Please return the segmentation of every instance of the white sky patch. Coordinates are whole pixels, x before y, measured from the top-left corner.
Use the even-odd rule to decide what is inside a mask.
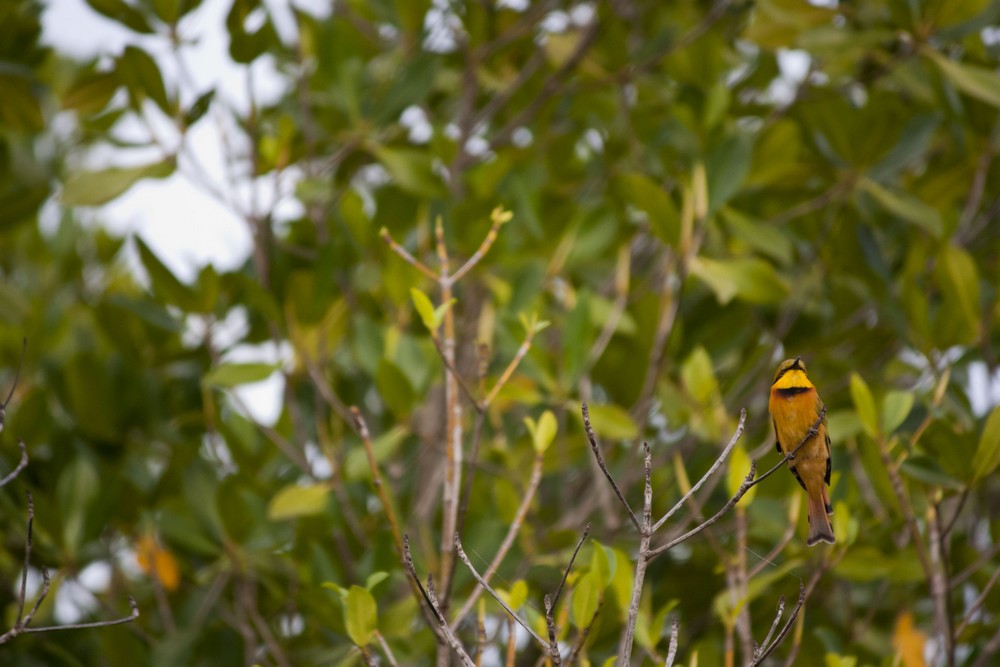
[[[252,419],[265,425],[274,425],[280,416],[284,400],[284,376],[276,370],[265,380],[251,384],[241,385],[233,390],[236,395],[250,413]],[[235,347],[226,354],[224,361],[228,363],[241,363],[256,362],[271,363],[285,366],[292,362],[294,354],[292,346],[285,341],[278,346],[271,342],[258,345],[240,345]]]

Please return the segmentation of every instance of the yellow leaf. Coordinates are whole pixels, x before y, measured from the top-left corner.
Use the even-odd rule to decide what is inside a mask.
[[[911,612],[903,612],[897,619],[893,635],[893,645],[897,654],[901,657],[903,667],[927,667],[924,658],[924,649],[927,639],[926,635],[914,627],[913,618]]]
[[[176,560],[171,553],[160,545],[155,537],[148,535],[140,538],[136,543],[136,556],[139,567],[148,575],[155,577],[168,592],[176,591],[180,582],[179,568]]]

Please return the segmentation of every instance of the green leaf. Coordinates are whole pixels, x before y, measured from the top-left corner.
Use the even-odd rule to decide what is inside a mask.
[[[717,211],[738,192],[749,170],[753,148],[753,141],[751,135],[744,133],[736,133],[725,140],[711,152],[707,158],[705,166],[707,174],[708,196],[708,213],[711,214]]]
[[[329,490],[326,485],[318,484],[303,486],[296,484],[292,484],[285,487],[276,494],[268,504],[267,515],[271,521],[279,521],[320,514],[326,509]]]
[[[248,363],[224,363],[210,370],[202,379],[203,385],[223,388],[230,388],[240,385],[263,381],[272,375],[279,367],[275,364],[252,362]]]
[[[150,34],[154,31],[145,15],[124,0],[86,0],[87,4],[97,12],[136,32]]]
[[[384,571],[377,571],[367,577],[365,587],[367,590],[371,591],[380,583],[389,578],[389,573]]]
[[[863,179],[860,184],[862,189],[874,198],[882,208],[892,215],[918,226],[925,230],[935,238],[939,238],[943,231],[943,222],[938,211],[911,194],[904,192],[894,192],[887,189],[870,179]]]
[[[691,262],[691,272],[711,288],[720,304],[726,305],[734,298],[757,304],[781,304],[789,294],[789,287],[786,281],[779,275],[771,264],[759,258],[743,258],[718,260],[701,257],[694,257]]]
[[[719,386],[714,371],[712,360],[709,354],[702,345],[698,345],[681,364],[681,376],[682,382],[689,396],[701,406],[708,406],[714,404],[719,395]]]
[[[427,329],[432,332],[437,331],[436,316],[436,311],[429,297],[423,292],[416,288],[411,288],[410,291],[412,300],[419,316]]]
[[[217,91],[213,88],[199,96],[183,115],[184,127],[191,127],[200,120],[209,109]]]
[[[433,320],[436,330],[442,323],[445,316],[457,300],[453,298],[435,308],[433,312]]]
[[[277,47],[279,40],[265,5],[258,0],[234,0],[231,9],[226,18],[226,26],[229,33],[229,53],[233,60],[240,64],[249,64],[261,55]],[[246,29],[247,20],[253,12],[264,11],[264,20],[257,29],[251,32]]]
[[[409,413],[416,399],[416,395],[408,378],[396,364],[384,358],[380,362],[375,377],[375,384],[385,404],[394,415],[401,416]]]
[[[385,462],[394,456],[405,439],[409,432],[404,426],[397,426],[375,438],[372,444],[376,460],[380,464]],[[344,467],[347,479],[352,481],[371,480],[371,471],[364,448],[359,445],[349,448]]]
[[[573,621],[577,628],[583,629],[589,624],[597,609],[600,601],[602,586],[597,573],[593,572],[588,572],[579,579],[573,592],[571,606]]]
[[[56,496],[62,516],[62,534],[63,548],[71,555],[76,554],[84,543],[88,516],[93,503],[100,497],[102,484],[100,473],[90,456],[78,453],[62,471],[56,485]]]
[[[368,646],[377,628],[377,607],[375,599],[367,589],[354,585],[349,589],[345,608],[345,624],[348,635],[354,644],[361,647]]]
[[[751,459],[742,444],[738,444],[733,450],[731,454],[727,474],[727,490],[731,498],[737,493],[750,469]],[[757,490],[756,486],[748,491],[740,501],[741,505],[745,506],[751,502]]]
[[[984,479],[994,471],[1000,463],[1000,405],[989,414],[974,456],[972,465],[974,482]]]
[[[933,61],[945,76],[955,87],[969,95],[1000,109],[1000,78],[994,69],[952,61],[945,56],[930,48],[923,48],[922,53]]]
[[[971,343],[979,339],[981,330],[979,277],[975,261],[967,251],[955,245],[946,244],[938,255],[934,273],[936,282],[940,285],[944,296],[942,310],[940,317],[944,330],[948,335],[949,340],[953,338],[960,342]]]
[[[142,100],[149,98],[162,110],[170,115],[172,111],[160,70],[154,59],[148,53],[132,45],[126,47],[122,54],[118,59],[117,68],[121,81],[127,88],[134,107],[139,110]]]
[[[620,198],[646,214],[653,233],[668,245],[675,246],[679,243],[680,227],[680,216],[674,202],[663,188],[641,172],[629,172],[618,177],[615,182],[617,193]]]
[[[526,417],[524,421],[532,437],[534,449],[539,454],[544,454],[555,438],[557,431],[557,423],[555,417],[551,410],[545,410],[537,423],[529,417]]]
[[[500,596],[510,608],[516,611],[520,609],[526,603],[529,591],[527,583],[523,580],[517,580],[511,587],[509,591],[503,591],[497,590]]]
[[[616,565],[617,565],[614,551],[605,547],[598,542],[594,540],[590,569],[596,576],[602,591],[608,587],[613,580]]]
[[[850,380],[850,393],[859,419],[866,434],[873,439],[877,438],[879,434],[879,421],[874,399],[866,382],[856,373],[852,373]]]
[[[326,581],[321,584],[323,588],[336,592],[340,598],[343,603],[346,604],[348,590],[342,587],[336,583],[331,581]]]
[[[886,434],[890,434],[903,423],[909,414],[914,402],[914,395],[910,392],[894,390],[887,393],[882,402],[882,432]]]
[[[63,186],[61,196],[62,203],[67,206],[100,206],[118,197],[139,181],[146,178],[164,178],[173,174],[175,169],[174,159],[169,158],[158,162],[132,167],[114,167],[97,171],[78,171],[70,175]]]
[[[418,196],[431,198],[445,195],[445,189],[439,177],[434,173],[431,154],[425,151],[409,148],[390,148],[383,146],[377,146],[372,149],[373,153],[386,169],[394,181],[404,190]]]
[[[638,433],[637,426],[627,411],[619,406],[611,404],[602,404],[598,405],[590,404],[589,409],[592,426],[597,434],[605,438],[616,440],[627,440],[634,439]],[[578,406],[574,406],[574,414],[579,414]]]
[[[191,288],[180,281],[141,238],[135,237],[136,245],[139,251],[140,259],[149,277],[153,294],[164,304],[176,305],[185,310],[193,310],[197,308],[198,299],[195,293]]]
[[[81,114],[86,115],[96,114],[105,108],[121,84],[117,71],[110,71],[106,72],[88,72],[75,81],[61,98],[62,109],[74,110]]]

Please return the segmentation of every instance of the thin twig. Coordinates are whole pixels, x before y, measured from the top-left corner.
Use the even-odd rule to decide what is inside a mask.
[[[5,401],[0,406],[0,432],[2,432],[6,413],[6,409],[12,399],[15,390],[18,383],[20,374],[22,369],[26,350],[27,338],[22,338],[22,347],[20,359],[11,388]]]
[[[723,507],[713,516],[699,525],[676,538],[659,547],[649,551],[647,558],[651,559],[698,534],[721,519],[749,490],[766,479],[789,461],[794,458],[796,454],[809,440],[817,435],[819,426],[825,417],[827,409],[825,404],[821,409],[817,419],[801,441],[776,464],[761,476],[755,478],[757,461],[752,459],[750,469],[737,491]]]
[[[440,339],[435,332],[431,332],[431,338],[439,355],[447,370],[455,379],[465,395],[477,411],[483,411],[483,406],[473,390],[459,372],[450,359],[446,355]]]
[[[598,602],[593,615],[585,627],[580,630],[578,637],[565,662],[568,666],[576,663],[579,654],[582,650],[599,615],[603,607],[604,601],[604,593],[599,596]]]
[[[553,664],[557,666],[562,664],[556,633],[555,619],[553,613],[554,606],[551,595],[546,594],[543,599],[544,609],[549,642],[547,649],[548,654]]]
[[[366,422],[360,410],[355,406],[351,406],[350,411],[353,419],[353,423],[363,443],[372,476],[373,484],[389,523],[394,545],[401,561],[406,565],[407,555],[406,536],[401,534],[400,523],[396,515],[393,503],[383,482],[380,470],[375,455],[370,433]],[[411,581],[411,591],[419,602],[422,597],[420,587],[419,580]],[[435,620],[430,614],[436,610],[426,608],[420,605],[428,622]],[[436,636],[441,637],[440,633],[435,631]],[[432,630],[436,627],[432,625]]]
[[[679,626],[678,619],[675,615],[672,620],[670,638],[667,655],[664,663],[664,667],[672,667],[675,659],[678,647],[678,642]]]
[[[771,641],[773,635],[777,629],[783,615],[786,602],[786,598],[783,594],[779,599],[774,620],[771,627],[762,644],[757,647],[753,654],[753,659],[758,660],[766,647],[768,647]]]
[[[381,632],[375,629],[374,635],[378,641],[384,655],[385,655],[388,662],[391,667],[398,667],[398,663],[391,649]]]
[[[23,629],[23,633],[37,633],[68,630],[72,630],[107,627],[128,623],[137,619],[140,614],[136,601],[129,595],[130,612],[129,615],[118,619],[92,622],[40,627],[35,628],[27,627]],[[30,616],[24,620],[30,623]],[[37,610],[37,603],[36,606],[32,613]]]
[[[608,469],[600,450],[597,440],[590,422],[589,407],[585,401],[581,407],[585,428],[592,450],[600,468],[611,485],[615,493],[627,512],[633,524],[638,531],[642,531],[638,518],[635,515],[628,502],[626,501],[622,492]]]
[[[952,579],[952,586],[956,587],[962,584],[985,564],[1000,554],[1000,541],[993,544],[989,550],[982,554],[971,564],[954,577]]]
[[[651,475],[651,455],[648,443],[643,442],[645,483],[644,488],[643,522],[640,530],[640,541],[629,608],[626,621],[626,626],[619,648],[618,665],[630,665],[636,625],[638,618],[645,572],[649,561],[649,546],[652,534],[651,525],[652,492]]]
[[[986,667],[990,664],[993,654],[1000,650],[1000,628],[983,647],[981,652],[972,667]]]
[[[984,604],[989,593],[1000,577],[1000,568],[997,568],[985,585],[980,593],[969,608],[959,625],[955,630],[953,636],[953,640],[957,640],[972,620],[974,615],[981,609]]]
[[[535,458],[528,486],[515,515],[501,544],[485,572],[483,578],[488,583],[499,568],[514,542],[521,529],[528,511],[541,481],[543,466],[543,456],[539,454]],[[470,612],[483,591],[483,586],[477,586],[473,591],[451,623],[451,629],[457,629],[459,625]]]
[[[474,577],[479,583],[501,606],[505,611],[535,639],[544,650],[548,650],[549,646],[548,642],[535,632],[535,630],[525,621],[518,616],[501,597],[478,572],[472,564],[465,552],[461,543],[460,537],[456,534],[454,537],[454,544],[458,556],[470,571]]]
[[[447,280],[453,284],[460,280],[463,276],[476,266],[488,252],[496,240],[500,229],[503,225],[511,219],[511,214],[498,208],[492,212],[491,216],[492,224],[481,244],[470,258],[453,274]]]
[[[481,667],[483,654],[487,638],[485,626],[485,601],[482,601],[479,606],[477,615],[476,634],[476,646],[475,661],[476,667]]]
[[[410,551],[408,535],[403,534],[403,561],[411,580],[417,589],[437,623],[441,635],[459,658],[464,667],[475,667],[475,663],[467,653],[455,635],[450,629],[435,600],[424,587],[415,569]]]
[[[696,493],[707,480],[715,474],[729,456],[741,437],[744,431],[747,414],[745,408],[741,410],[739,422],[735,431],[729,442],[723,451],[710,468],[696,484],[667,512],[654,525],[652,529],[654,533],[674,514],[685,505],[689,497]]]
[[[591,524],[588,521],[569,561],[559,585],[554,595],[552,604],[553,608],[557,605],[560,598],[566,582],[579,551],[588,536],[591,529]]]
[[[21,451],[21,458],[19,464],[6,476],[2,479],[0,479],[0,488],[11,482],[28,465],[29,459],[27,452],[25,443],[19,439],[18,444]]]
[[[383,227],[379,233],[380,237],[390,248],[394,252],[405,261],[425,275],[438,283],[439,277],[434,271],[418,260],[393,239],[387,228]]]
[[[531,347],[535,331],[529,327],[525,340],[522,343],[517,352],[483,402],[484,406],[489,406],[502,388],[510,378]]]
[[[755,657],[751,667],[756,667],[762,663],[784,639],[797,617],[805,602],[807,595],[805,587],[800,580],[800,589],[797,603],[787,621],[770,644],[765,639],[765,645],[760,647],[759,654],[755,651]],[[779,601],[778,610],[775,621],[775,626],[784,610],[784,597],[782,596]],[[774,630],[774,625],[768,635],[769,640]]]
[[[954,623],[950,600],[950,586],[948,582],[946,555],[945,551],[947,546],[940,532],[940,518],[937,505],[932,504],[927,509],[927,523],[929,534],[928,539],[930,560],[934,568],[934,572],[929,583],[934,600],[938,629],[942,639],[941,643],[935,648],[935,653],[943,648],[945,654],[945,662],[948,667],[955,667],[955,636]]]

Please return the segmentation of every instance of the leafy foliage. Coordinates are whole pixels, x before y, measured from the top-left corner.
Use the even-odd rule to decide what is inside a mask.
[[[584,523],[595,523],[556,613],[560,637],[594,665],[614,657],[630,596],[636,538],[590,458],[578,407],[586,399],[609,462],[633,507],[641,506],[640,440],[652,444],[654,517],[671,506],[717,457],[745,406],[751,419],[727,479],[703,489],[697,503],[709,515],[738,487],[751,458],[776,461],[765,403],[776,361],[801,353],[829,409],[837,547],[806,549],[801,492],[790,474],[774,475],[705,535],[651,563],[639,610],[635,652],[664,662],[671,614],[681,618],[680,661],[725,665],[727,638],[743,660],[773,621],[775,599],[818,575],[796,629],[771,660],[796,652],[802,664],[918,665],[927,640],[955,632],[962,665],[988,665],[999,603],[993,582],[1000,419],[995,409],[1000,322],[1000,145],[997,1],[807,3],[791,0],[642,3],[337,2],[331,16],[292,9],[283,28],[259,0],[233,0],[225,22],[231,59],[241,67],[270,61],[285,87],[278,99],[245,104],[214,90],[195,90],[163,54],[188,58],[187,43],[202,31],[197,0],[88,0],[89,7],[133,36],[129,47],[78,63],[40,41],[40,2],[13,0],[0,4],[0,354],[11,377],[24,335],[29,342],[24,374],[6,414],[0,471],[16,466],[15,436],[26,440],[33,462],[22,476],[36,501],[35,559],[54,570],[54,598],[96,563],[112,571],[101,602],[135,596],[144,614],[133,627],[19,638],[4,649],[4,664],[350,665],[391,651],[400,664],[431,664],[440,647],[405,578],[390,513],[411,536],[418,571],[441,573],[443,464],[457,424],[470,485],[461,536],[478,570],[486,569],[520,510],[537,459],[542,479],[493,581],[545,637],[542,595],[555,590]],[[179,175],[220,193],[254,233],[255,251],[237,271],[205,267],[194,280],[176,276],[141,238],[118,238],[90,220],[136,185]],[[8,487],[1,492],[5,618],[13,615],[23,539],[21,498]],[[225,131],[227,178],[215,183],[196,166],[190,130],[214,121]],[[283,383],[282,409],[275,424],[257,423],[238,388],[270,377]],[[490,619],[488,642],[504,652],[508,622],[498,604],[487,597],[458,627],[458,637],[473,651],[478,614]],[[442,594],[456,614],[476,585],[460,564]],[[261,203],[271,181],[294,183],[295,212]],[[284,363],[246,363],[236,352],[269,344],[289,351]],[[157,129],[142,147],[121,139],[125,124]],[[142,159],[98,164],[109,149],[143,149]],[[358,406],[372,432],[368,450],[348,407]],[[726,579],[733,571],[749,575],[740,588]],[[933,596],[935,572],[948,592]],[[682,531],[693,512],[666,527]],[[446,389],[453,371],[466,386]]]

